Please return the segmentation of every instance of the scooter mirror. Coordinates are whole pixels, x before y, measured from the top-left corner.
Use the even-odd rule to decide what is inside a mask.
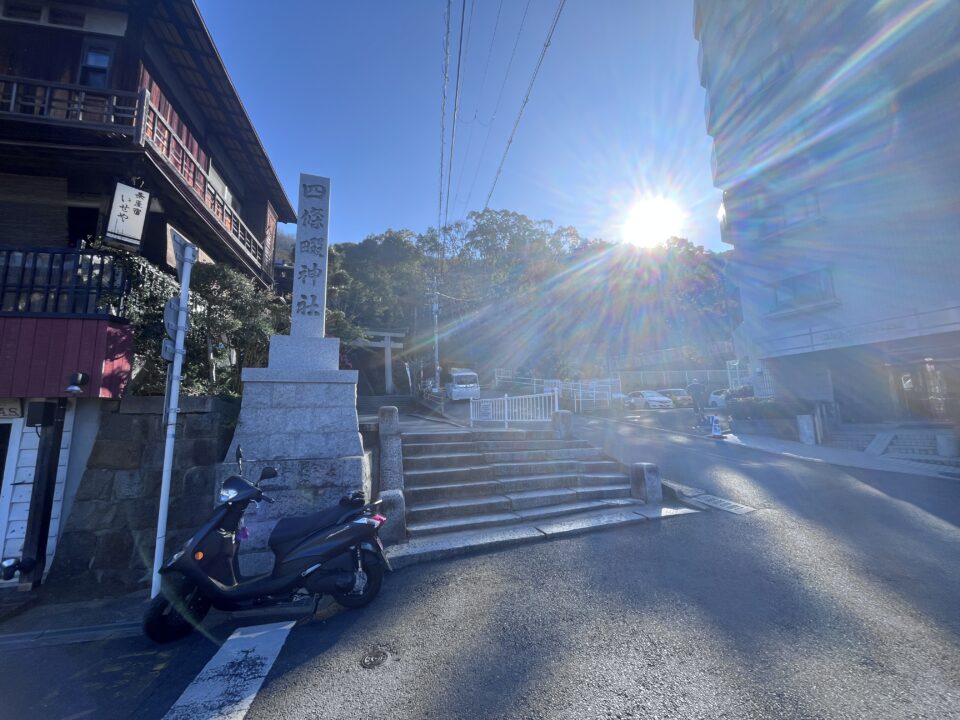
[[[235,457],[235,458],[238,463],[242,461],[243,457],[243,455],[242,446],[238,446],[236,450]]]

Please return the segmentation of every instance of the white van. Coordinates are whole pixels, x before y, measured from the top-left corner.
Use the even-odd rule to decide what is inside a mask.
[[[474,398],[480,398],[480,389],[478,377],[476,372],[472,370],[464,368],[452,368],[449,372],[445,386],[445,393],[448,398],[453,401],[462,400],[468,400]]]

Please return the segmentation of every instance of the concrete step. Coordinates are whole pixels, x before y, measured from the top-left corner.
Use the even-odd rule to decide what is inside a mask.
[[[506,493],[505,497],[509,499],[511,510],[518,511],[539,507],[563,504],[577,501],[577,490],[569,487],[552,488],[528,490]]]
[[[477,515],[467,517],[449,518],[407,524],[408,536],[412,538],[451,532],[460,532],[504,525],[517,522],[520,518],[512,512],[497,513]]]
[[[588,442],[580,440],[513,440],[493,441],[485,440],[476,442],[478,452],[505,452],[531,450],[549,450],[583,448],[588,448],[592,447]]]
[[[575,474],[616,473],[621,470],[620,464],[613,461],[603,460],[548,460],[544,461],[500,463],[490,463],[496,477],[515,475],[564,474]]]
[[[517,514],[526,521],[531,521],[548,518],[560,517],[586,511],[596,510],[604,508],[615,507],[601,500],[575,501],[553,505],[540,506],[518,511]]]
[[[558,518],[583,512],[605,508],[616,509],[627,509],[633,507],[643,507],[643,504],[631,499],[625,502],[621,499],[579,499],[569,502],[541,505],[509,511],[472,515],[465,515],[441,518],[433,518],[416,522],[408,522],[408,532],[411,539],[438,534],[455,533],[484,528],[513,525],[535,521],[546,518]]]
[[[565,474],[577,474],[580,470],[578,461],[569,460],[567,461],[553,461],[497,463],[491,465],[495,476],[499,477],[515,475]]]
[[[388,547],[386,552],[393,568],[399,568],[422,562],[460,556],[471,553],[494,550],[529,543],[648,521],[660,520],[698,512],[689,508],[677,506],[601,506],[591,506],[578,511],[568,512],[564,515],[545,515],[540,518],[525,519],[513,524],[454,532],[434,534],[413,538],[409,542]],[[548,510],[559,511],[562,506],[554,506]]]
[[[590,473],[579,475],[579,485],[582,487],[604,485],[617,485],[624,484],[629,485],[630,481],[628,476],[623,473]]]
[[[574,473],[559,473],[555,474],[545,474],[510,476],[499,477],[498,481],[501,492],[505,493],[544,489],[573,487],[578,484],[578,475]]]
[[[452,469],[404,470],[404,486],[408,488],[417,486],[451,484],[475,481],[493,480],[494,476],[491,468],[484,466],[476,466]]]
[[[617,484],[613,485],[602,485],[577,488],[577,499],[582,501],[621,498],[629,498],[631,495],[631,489],[629,484]]]
[[[557,435],[552,431],[546,431],[515,429],[496,430],[480,429],[475,429],[473,432],[475,440],[479,442],[500,441],[530,441],[555,440]]]
[[[469,431],[440,431],[436,432],[412,432],[414,433],[401,432],[402,444],[430,444],[454,442],[470,442],[474,440],[474,435]]]
[[[407,486],[404,491],[408,505],[437,502],[448,500],[454,500],[462,498],[472,498],[502,494],[502,484],[494,480],[489,481],[477,481],[461,483],[414,486]]]
[[[517,463],[556,460],[568,460],[572,459],[585,460],[603,459],[604,455],[598,448],[582,448],[557,449],[549,450],[530,450],[499,452],[484,452],[485,461],[490,464],[505,463]]]
[[[412,523],[421,523],[448,518],[462,518],[477,515],[486,515],[513,510],[511,500],[505,496],[483,496],[485,497],[464,498],[452,500],[446,499],[434,502],[409,506],[407,510],[407,519],[408,525]]]
[[[405,471],[410,470],[449,469],[478,466],[485,463],[485,456],[477,453],[453,453],[445,454],[422,455],[404,458],[403,465]]]
[[[417,457],[425,455],[461,453],[474,453],[479,451],[478,444],[472,441],[468,442],[424,443],[409,443],[404,440],[402,446],[404,458],[411,457]]]

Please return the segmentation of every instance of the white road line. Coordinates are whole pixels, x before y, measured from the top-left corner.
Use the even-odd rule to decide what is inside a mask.
[[[233,633],[165,715],[163,720],[243,720],[280,651],[295,622],[289,621],[240,628]]]

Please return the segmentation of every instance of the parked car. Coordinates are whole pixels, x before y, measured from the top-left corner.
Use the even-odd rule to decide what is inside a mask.
[[[681,388],[670,388],[656,391],[660,394],[671,399],[676,407],[693,407],[693,399],[685,389]]]
[[[635,409],[639,408],[648,409],[670,409],[674,408],[674,404],[671,399],[655,391],[636,391],[628,394],[624,402],[625,407],[629,409]]]
[[[452,368],[447,376],[444,388],[444,392],[447,398],[453,401],[474,399],[475,398],[480,398],[480,387],[478,377],[475,371],[465,368]]]
[[[709,408],[720,409],[726,408],[727,404],[727,398],[729,393],[729,389],[720,389],[718,390],[714,390],[710,395],[707,404]]]

